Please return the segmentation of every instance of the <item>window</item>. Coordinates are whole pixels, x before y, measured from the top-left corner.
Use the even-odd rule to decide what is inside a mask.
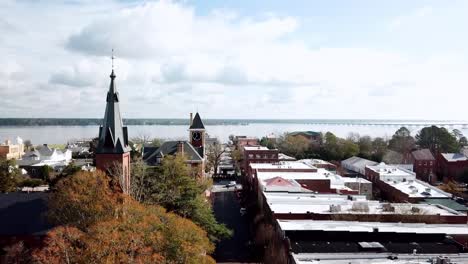
[[[253,154],[249,154],[249,158],[253,158],[255,156]]]
[[[256,158],[259,159],[261,158],[261,155],[260,154],[256,154]]]

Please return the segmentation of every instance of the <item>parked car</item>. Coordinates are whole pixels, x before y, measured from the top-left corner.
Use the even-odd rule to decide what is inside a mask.
[[[226,188],[233,187],[234,187],[236,186],[236,182],[234,181],[230,181],[229,183],[225,185]]]

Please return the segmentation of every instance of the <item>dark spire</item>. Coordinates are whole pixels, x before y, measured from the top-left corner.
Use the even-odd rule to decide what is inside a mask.
[[[124,127],[120,113],[119,104],[119,95],[116,89],[115,84],[115,80],[116,76],[113,69],[110,76],[111,80],[109,90],[107,94],[106,105],[105,113],[102,126],[100,127],[99,134],[99,142],[95,153],[124,153],[129,151],[128,140],[127,127]]]
[[[191,125],[190,125],[189,129],[205,129],[204,125],[202,121],[198,112],[197,112],[195,116],[192,121]]]

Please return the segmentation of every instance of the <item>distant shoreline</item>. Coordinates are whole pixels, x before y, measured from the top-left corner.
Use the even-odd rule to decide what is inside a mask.
[[[238,125],[261,124],[310,124],[333,125],[398,125],[419,126],[440,125],[444,126],[459,125],[468,125],[468,121],[436,120],[416,120],[376,119],[204,119],[204,124],[209,126],[212,125]],[[0,118],[0,126],[99,126],[103,120],[98,118]],[[133,118],[129,119],[123,119],[124,125],[133,126],[164,125],[188,125],[188,119],[176,118]]]

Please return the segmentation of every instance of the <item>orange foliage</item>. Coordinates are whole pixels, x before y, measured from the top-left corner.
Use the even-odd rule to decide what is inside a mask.
[[[140,204],[128,196],[111,191],[107,177],[102,172],[88,173],[81,172],[62,181],[57,185],[58,189],[51,199],[50,204],[53,219],[63,224],[73,225],[77,227],[63,226],[54,229],[47,234],[44,247],[32,253],[33,263],[180,263],[216,263],[208,254],[214,250],[214,246],[209,240],[205,231],[189,220],[168,212],[160,206]]]
[[[73,225],[83,230],[90,225],[96,222],[107,219],[115,214],[119,203],[122,203],[122,195],[111,190],[109,178],[102,171],[95,172],[79,172],[72,176],[65,178],[56,184],[55,191],[49,200],[49,217],[52,222],[61,225]]]

